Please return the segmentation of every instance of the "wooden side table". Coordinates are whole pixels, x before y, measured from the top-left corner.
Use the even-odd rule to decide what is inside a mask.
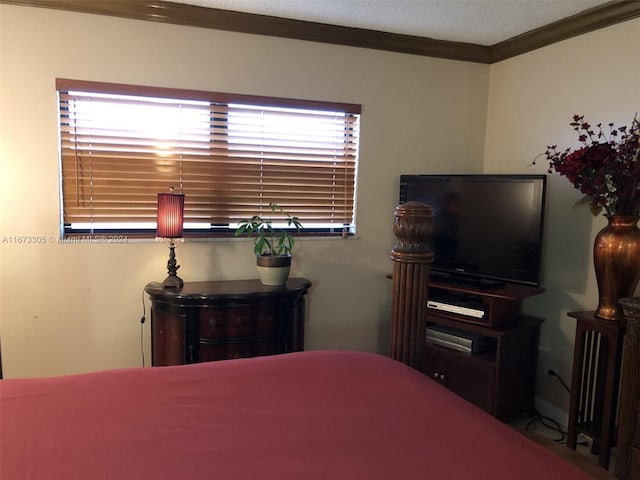
[[[304,347],[304,316],[305,296],[312,283],[303,278],[290,278],[284,286],[264,286],[257,280],[218,281],[185,283],[182,288],[163,288],[162,284],[152,283],[145,286],[145,291],[151,298],[152,365],[157,366],[172,365],[301,351]]]
[[[583,433],[593,439],[591,452],[598,455],[599,465],[608,470],[611,450],[615,437],[617,402],[625,328],[625,322],[600,319],[594,315],[595,311],[569,312],[568,315],[577,320],[576,327],[569,418],[567,447],[576,450],[577,434]]]

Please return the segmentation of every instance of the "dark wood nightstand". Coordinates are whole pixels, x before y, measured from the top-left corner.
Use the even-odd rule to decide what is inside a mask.
[[[305,296],[312,283],[303,278],[290,278],[284,287],[263,286],[258,280],[217,281],[185,283],[182,288],[174,289],[164,288],[158,283],[149,283],[144,290],[151,298],[152,365],[172,365],[283,353],[304,350],[304,330]]]

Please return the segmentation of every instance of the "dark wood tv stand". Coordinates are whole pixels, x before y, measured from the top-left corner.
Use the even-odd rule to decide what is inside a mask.
[[[522,413],[533,413],[539,332],[542,319],[520,315],[521,299],[544,292],[544,288],[510,284],[493,288],[478,288],[471,285],[452,284],[436,280],[429,280],[429,292],[442,290],[455,294],[471,295],[481,300],[486,306],[486,316],[481,319],[434,309],[427,309],[427,325],[436,324],[484,336],[486,347],[483,352],[475,354],[463,353],[425,341],[424,356],[422,371],[459,395],[500,419],[507,420]]]
[[[421,371],[459,395],[500,419],[505,420],[524,412],[533,413],[539,332],[542,319],[520,315],[521,299],[544,292],[542,288],[512,284],[495,287],[478,286],[444,282],[429,271],[434,255],[429,242],[433,226],[433,211],[428,205],[418,202],[409,202],[396,207],[393,229],[398,242],[391,251],[393,291],[389,340],[389,356]],[[439,325],[482,336],[487,347],[476,354],[464,353],[451,348],[451,344],[437,345],[427,338],[427,327]],[[474,307],[481,317],[447,311],[448,303],[441,301],[438,309],[426,307],[433,294],[437,292],[446,294],[471,296]],[[456,336],[447,340],[458,341]]]

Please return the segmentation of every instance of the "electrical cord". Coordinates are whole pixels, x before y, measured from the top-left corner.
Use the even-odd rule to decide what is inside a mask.
[[[552,440],[558,443],[567,443],[567,438],[568,432],[564,431],[557,421],[549,417],[543,415],[536,411],[534,411],[534,416],[530,420],[525,427],[527,431],[535,430],[534,425],[538,422],[544,427],[554,432],[558,433],[561,436]],[[592,444],[587,441],[582,441],[580,442],[576,442],[576,445],[585,446],[589,446]]]
[[[559,434],[560,438],[551,439],[559,443],[562,443],[566,441],[566,436],[568,432],[565,432],[557,421],[549,417],[543,415],[536,411],[534,411],[534,415],[528,423],[527,422],[526,429],[527,431],[534,430],[533,426],[538,422],[543,426],[548,429],[553,431]]]
[[[529,431],[536,422],[538,422],[546,428],[560,434],[560,438],[554,439],[553,440],[559,443],[566,443],[568,432],[564,431],[557,421],[549,417],[543,415],[536,411],[534,411],[534,415],[525,428]],[[554,377],[559,381],[566,391],[570,394],[571,390],[563,379],[552,369],[548,369],[547,374]],[[586,446],[590,446],[589,442],[584,441],[582,442],[577,442],[577,445]]]
[[[145,363],[144,344],[143,340],[144,338],[144,330],[143,326],[145,322],[146,317],[145,293],[143,289],[141,297],[143,313],[140,319],[140,349],[142,361],[142,367],[145,367]]]
[[[554,377],[558,379],[558,380],[568,393],[570,394],[571,392],[570,388],[567,385],[563,380],[553,369],[549,369],[547,372],[547,374]]]

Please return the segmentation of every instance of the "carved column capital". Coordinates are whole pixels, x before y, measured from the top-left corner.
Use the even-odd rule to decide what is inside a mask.
[[[391,258],[395,261],[414,263],[431,263],[433,257],[433,253],[430,245],[430,241],[433,229],[433,209],[424,203],[418,202],[407,202],[396,207],[393,228],[394,233],[397,239],[397,243],[393,248],[391,252]]]

